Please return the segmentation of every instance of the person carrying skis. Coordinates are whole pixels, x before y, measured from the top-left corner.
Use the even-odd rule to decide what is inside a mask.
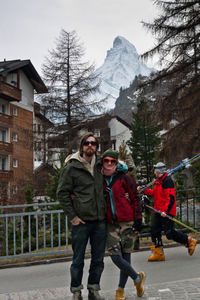
[[[148,259],[148,261],[165,261],[165,257],[162,242],[161,233],[163,230],[168,240],[172,240],[183,245],[188,248],[189,255],[193,255],[195,248],[197,244],[197,240],[182,233],[175,230],[173,221],[166,217],[167,214],[172,217],[176,216],[176,205],[175,186],[173,181],[167,173],[165,164],[159,161],[154,167],[154,173],[157,178],[155,182],[155,187],[152,189],[146,189],[143,193],[146,195],[154,198],[154,208],[163,213],[160,214],[154,211],[154,215],[150,231],[153,245],[150,247],[152,251],[152,255]],[[138,191],[140,191],[141,187],[138,187]]]

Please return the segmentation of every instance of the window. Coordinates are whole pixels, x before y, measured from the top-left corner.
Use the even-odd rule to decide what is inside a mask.
[[[2,104],[1,112],[4,114],[5,114],[5,106],[6,105]]]
[[[42,125],[38,124],[38,134],[42,133],[41,132],[41,126]]]
[[[18,167],[18,159],[13,158],[13,167],[16,168]]]
[[[14,185],[16,186],[13,186],[13,194],[17,194],[18,192],[18,186]]]
[[[13,114],[14,116],[18,116],[18,108],[17,107],[13,107]]]
[[[38,142],[38,149],[36,150],[41,151],[41,142]]]
[[[112,150],[116,150],[116,142],[114,140],[112,143]]]
[[[96,137],[100,137],[100,130],[98,129],[94,129],[94,134]]]
[[[0,129],[0,141],[5,142],[6,142],[6,130]]]
[[[4,158],[0,157],[0,170],[6,170],[6,158]]]
[[[13,141],[18,142],[18,133],[13,133]]]
[[[15,87],[17,87],[17,82],[13,80],[12,79],[11,84]]]

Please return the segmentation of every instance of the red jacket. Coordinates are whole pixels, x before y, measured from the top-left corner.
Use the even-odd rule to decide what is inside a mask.
[[[142,219],[142,208],[139,194],[137,190],[137,187],[135,179],[128,174],[126,172],[126,174],[119,172],[121,173],[120,175],[114,183],[112,187],[112,189],[114,201],[116,212],[118,222],[130,221],[134,221],[138,219]],[[113,222],[111,209],[110,196],[108,193],[106,197],[107,210],[106,217],[106,221],[107,223],[111,223]],[[125,198],[125,193],[127,193],[128,191],[129,195],[130,201]],[[105,179],[104,181],[104,192],[107,185]]]
[[[157,178],[155,182],[156,186],[152,189],[148,189],[143,193],[154,198],[154,208],[162,212],[176,216],[176,205],[175,186],[173,180],[165,173],[161,178]]]

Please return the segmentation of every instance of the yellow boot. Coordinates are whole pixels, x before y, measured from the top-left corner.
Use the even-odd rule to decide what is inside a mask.
[[[154,245],[150,247],[153,253],[148,259],[148,261],[165,261],[165,257],[162,247],[163,246],[157,247]]]

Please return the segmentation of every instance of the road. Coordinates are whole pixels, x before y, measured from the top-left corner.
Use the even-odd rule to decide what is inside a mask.
[[[15,297],[17,293],[31,291],[50,289],[58,289],[62,290],[63,287],[69,291],[70,283],[70,268],[71,262],[62,262],[60,263],[56,263],[24,267],[4,269],[0,269],[0,300],[13,299],[40,299],[38,298],[26,298]],[[149,262],[147,261],[150,251],[146,251],[136,252],[132,254],[132,265],[137,272],[141,271],[145,271],[147,276],[145,284],[147,290],[153,285],[170,284],[179,281],[198,279],[200,283],[200,245],[198,244],[192,257],[189,255],[186,248],[182,246],[178,247],[166,248],[165,253],[166,261],[156,262]],[[119,271],[116,266],[112,263],[110,257],[105,257],[105,268],[102,276],[101,287],[102,292],[116,291],[118,285]],[[86,259],[85,262],[83,284],[87,286],[87,276],[90,259]],[[133,289],[133,283],[130,278],[127,283],[126,290]],[[9,295],[7,299],[5,294],[11,294],[14,293],[13,298]],[[67,299],[65,298],[54,298],[47,298],[49,299]],[[198,298],[193,299],[200,299],[200,293]],[[44,297],[43,299],[48,299]]]

